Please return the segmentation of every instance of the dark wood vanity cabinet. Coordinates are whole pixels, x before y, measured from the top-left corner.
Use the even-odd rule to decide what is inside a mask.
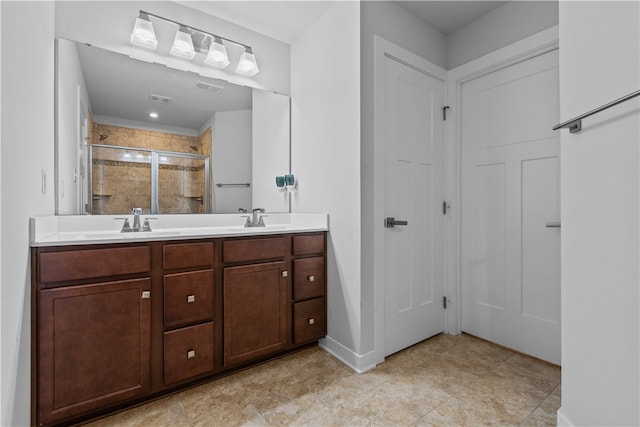
[[[216,378],[231,370],[286,353],[298,347],[311,344],[326,335],[326,245],[324,232],[287,235],[120,244],[32,248],[33,350],[32,425],[56,425],[76,423],[200,382]]]
[[[36,269],[39,280],[38,291],[34,293],[36,310],[34,358],[36,377],[32,383],[37,389],[37,416],[39,424],[51,424],[148,393],[150,385],[150,362],[151,314],[150,296],[151,286],[149,248],[135,247],[35,253],[40,262]],[[122,269],[128,274],[137,273],[135,278],[107,278],[103,276],[117,273],[108,261],[118,262],[129,256],[137,256],[136,260]]]

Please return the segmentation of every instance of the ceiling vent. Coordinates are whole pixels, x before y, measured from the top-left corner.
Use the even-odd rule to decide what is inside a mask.
[[[221,93],[224,89],[224,87],[219,86],[203,82],[197,82],[195,86],[196,88],[208,91],[212,93],[217,94]]]
[[[157,103],[159,104],[168,105],[172,100],[172,98],[164,96],[152,94],[150,94],[149,97],[149,102]]]

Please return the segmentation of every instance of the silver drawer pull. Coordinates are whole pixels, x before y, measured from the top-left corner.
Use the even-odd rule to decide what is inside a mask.
[[[189,350],[187,353],[187,358],[190,359],[195,358],[196,355],[194,350]]]
[[[314,275],[310,275],[309,277],[308,275],[308,280],[309,282],[313,282],[315,281],[315,277]]]
[[[288,277],[288,271],[284,270],[283,272],[282,270],[281,276],[284,277]]]
[[[141,299],[149,299],[150,297],[150,293],[152,292],[148,291],[143,291],[141,297]]]
[[[187,302],[190,303],[194,303],[195,301],[195,295],[188,295],[187,298]]]
[[[310,325],[314,325],[315,323],[315,319],[313,318],[308,318],[307,320]]]

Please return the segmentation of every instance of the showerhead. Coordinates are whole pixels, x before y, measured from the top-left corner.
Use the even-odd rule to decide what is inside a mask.
[[[99,141],[103,141],[107,139],[109,136],[110,135],[100,133],[99,136]]]

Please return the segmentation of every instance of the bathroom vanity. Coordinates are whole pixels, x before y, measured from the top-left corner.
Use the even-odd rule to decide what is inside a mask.
[[[241,230],[223,226],[162,232],[126,236],[80,232],[83,238],[61,233],[34,241],[32,245],[32,421],[38,425],[70,424],[93,418],[196,384],[214,379],[231,372],[315,343],[326,334],[326,226],[283,226],[257,230]]]

